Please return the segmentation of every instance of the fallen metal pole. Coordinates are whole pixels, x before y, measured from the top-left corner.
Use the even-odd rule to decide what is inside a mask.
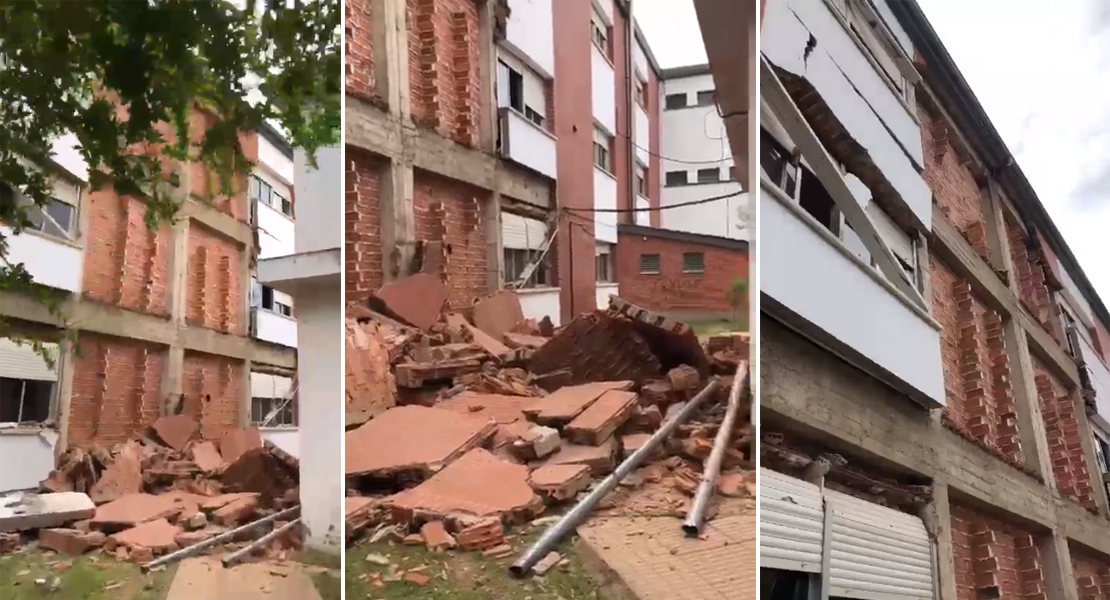
[[[230,541],[236,536],[244,532],[280,519],[294,516],[301,509],[299,505],[279,512],[246,524],[164,556],[142,565],[141,570],[145,572],[157,567],[173,563],[181,559],[190,557],[217,545]]]
[[[716,436],[714,445],[704,464],[702,478],[682,527],[687,537],[697,537],[700,533],[714,491],[721,466],[739,411],[743,389],[747,383],[748,375],[748,361],[741,361],[737,368],[730,392],[727,410]]]
[[[511,575],[515,577],[523,577],[553,548],[572,530],[582,523],[599,502],[647,458],[660,443],[670,436],[677,427],[690,416],[701,403],[713,396],[720,386],[720,377],[713,377],[702,391],[687,403],[674,417],[669,419],[638,449],[629,456],[604,480],[592,491],[546,531],[509,569]]]
[[[229,555],[225,555],[222,559],[223,567],[229,567],[235,564],[255,550],[269,543],[273,540],[301,525],[301,518],[299,517],[280,527],[276,528],[269,533],[256,540],[247,546]]]

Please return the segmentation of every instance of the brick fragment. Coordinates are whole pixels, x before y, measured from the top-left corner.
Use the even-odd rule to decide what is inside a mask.
[[[549,502],[561,502],[573,498],[587,487],[592,480],[590,466],[579,464],[565,464],[563,465],[548,465],[542,466],[532,471],[529,480],[530,485]]]
[[[496,518],[489,518],[478,522],[462,529],[458,534],[456,539],[461,549],[467,551],[479,551],[497,547],[505,542],[502,522]]]
[[[626,390],[632,387],[632,381],[625,380],[590,383],[562,388],[546,397],[542,401],[524,409],[524,413],[531,419],[543,425],[556,426],[562,426],[570,422],[592,404],[604,393],[610,390]]]
[[[183,530],[164,519],[157,519],[137,526],[112,535],[110,538],[114,544],[131,548],[133,553],[136,547],[148,548],[156,554],[176,549],[175,537]]]
[[[184,414],[164,417],[157,420],[151,427],[161,441],[175,451],[181,451],[189,441],[197,432],[199,428],[199,424],[193,416]]]
[[[436,520],[424,524],[421,528],[421,534],[429,550],[436,551],[440,551],[456,547],[456,541],[447,531],[443,522]]]
[[[520,322],[524,320],[524,316],[518,296],[512,290],[501,290],[478,301],[473,307],[473,322],[477,328],[496,339],[500,339]]]
[[[243,524],[249,520],[249,518],[256,514],[259,507],[259,502],[256,496],[251,496],[238,499],[214,511],[212,515],[215,523],[224,526],[235,526]]]
[[[143,478],[139,446],[133,442],[127,442],[89,492],[89,496],[96,505],[114,501],[124,496],[141,492],[143,488]]]
[[[219,451],[224,461],[228,464],[234,463],[244,454],[249,451],[263,446],[263,441],[260,432],[256,429],[233,429],[226,432],[221,436],[219,444]]]
[[[190,449],[193,462],[203,473],[211,473],[223,467],[225,463],[214,443],[209,440],[194,444]]]
[[[553,428],[542,426],[531,426],[521,434],[520,438],[512,443],[512,451],[515,456],[524,461],[541,459],[555,452],[560,448],[562,441],[558,431]]]
[[[92,549],[97,548],[104,544],[106,537],[102,532],[86,532],[75,529],[56,528],[40,530],[38,538],[40,547],[52,550],[61,554],[73,556],[78,556]]]
[[[8,553],[12,553],[18,551],[21,545],[21,535],[17,532],[0,532],[0,555]]]
[[[427,273],[417,273],[406,278],[383,285],[374,295],[374,301],[382,307],[383,312],[415,327],[425,330],[429,329],[438,319],[448,299],[448,290],[442,281]]]
[[[615,466],[616,447],[615,438],[611,437],[597,446],[586,446],[574,444],[563,444],[559,451],[552,455],[542,463],[546,465],[576,464],[590,466],[592,476],[597,477],[611,473]]]
[[[565,427],[564,433],[571,442],[588,445],[597,445],[609,437],[630,418],[633,410],[636,406],[637,394],[632,392],[617,390],[608,390]]]

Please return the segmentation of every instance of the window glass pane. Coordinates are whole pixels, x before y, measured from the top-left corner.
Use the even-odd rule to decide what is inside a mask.
[[[687,106],[687,94],[670,94],[665,97],[665,108],[668,110],[684,108]]]
[[[720,172],[719,168],[713,168],[711,169],[699,169],[697,172],[697,179],[699,183],[707,183],[720,181]]]
[[[50,200],[46,207],[46,211],[63,230],[66,234],[72,232],[72,219],[74,212],[74,208],[67,204],[54,200]]]
[[[703,273],[705,269],[704,258],[704,254],[700,252],[688,252],[683,254],[683,273]]]
[[[698,106],[710,106],[714,104],[715,100],[715,92],[712,90],[705,91],[699,91],[697,94],[697,102]]]
[[[660,273],[660,254],[642,254],[640,257],[640,272],[643,274],[656,274]]]
[[[666,185],[671,186],[684,185],[688,183],[688,173],[685,171],[671,171],[666,173]]]

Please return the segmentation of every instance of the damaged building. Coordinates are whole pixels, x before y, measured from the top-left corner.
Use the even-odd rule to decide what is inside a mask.
[[[145,205],[138,199],[120,197],[110,188],[91,191],[88,170],[69,135],[56,142],[55,159],[63,174],[55,183],[55,196],[44,209],[30,208],[32,227],[9,239],[9,261],[22,264],[60,307],[54,314],[36,297],[0,291],[0,313],[11,336],[0,341],[0,453],[23,458],[0,474],[0,491],[36,488],[55,466],[55,458],[71,447],[124,442],[162,416],[178,413],[197,416],[207,439],[230,429],[261,423],[283,394],[273,382],[291,381],[296,364],[296,327],[291,305],[276,328],[263,312],[277,305],[264,303],[258,286],[251,285],[257,255],[274,256],[292,244],[292,153],[287,143],[268,129],[240,136],[245,153],[257,163],[255,175],[240,195],[206,204],[203,200],[216,180],[200,164],[172,165],[166,179],[187,200],[180,221],[150,229],[144,224]],[[283,430],[273,430],[273,441],[296,455],[296,445]],[[206,114],[196,111],[191,125],[198,133],[205,126]],[[6,185],[2,192],[21,202],[18,190]],[[44,351],[17,340],[42,343]]]
[[[1107,499],[1107,436],[1110,315],[915,0],[767,1],[762,22],[760,167],[761,289],[761,561],[763,585],[837,598],[1110,598],[1110,510]],[[702,20],[711,64],[724,64],[722,46],[728,32]],[[718,83],[730,73],[713,69]]]

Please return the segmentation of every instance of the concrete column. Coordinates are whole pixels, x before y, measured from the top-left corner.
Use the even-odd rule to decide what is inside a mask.
[[[1099,471],[1096,450],[1094,444],[1090,422],[1086,413],[1084,402],[1078,391],[1072,391],[1069,397],[1076,415],[1079,435],[1088,475],[1094,498],[1100,512],[1104,516],[1110,514],[1110,504],[1108,500],[1106,488],[1102,481],[1102,476]]]
[[[952,522],[950,508],[948,487],[946,482],[937,479],[932,485],[933,501],[922,510],[921,517],[936,547],[937,575],[939,586],[937,590],[938,600],[957,600],[957,590],[954,551],[952,537]]]
[[[378,95],[386,101],[390,115],[407,121],[411,113],[410,106],[408,67],[408,36],[406,6],[405,0],[371,0],[372,28],[371,36],[375,60],[375,84]]]
[[[490,292],[497,291],[503,287],[503,254],[501,232],[501,194],[495,190],[484,207],[483,224],[485,229],[487,262],[487,287]]]
[[[172,227],[170,250],[170,268],[168,276],[170,291],[170,321],[178,332],[168,349],[168,358],[162,380],[162,403],[159,413],[163,415],[173,414],[182,399],[183,382],[184,350],[181,334],[187,326],[186,319],[186,310],[188,262],[188,242],[191,220],[187,218],[174,223]]]
[[[1030,468],[1042,478],[1049,489],[1055,490],[1056,486],[1049,453],[1047,435],[1043,417],[1034,379],[1033,363],[1025,333],[1013,318],[1005,317],[1003,321],[1003,330],[1005,346],[1011,363],[1011,378],[1018,422],[1018,431],[1026,464]]]
[[[52,415],[58,425],[58,439],[55,445],[55,457],[59,457],[66,451],[68,444],[69,416],[71,400],[75,358],[74,343],[63,332],[63,338],[58,342],[59,353],[56,365],[58,377],[56,384],[55,400],[56,404],[53,408]]]
[[[497,126],[496,75],[497,49],[494,37],[495,22],[494,9],[495,2],[488,0],[479,4],[479,70],[482,90],[479,123],[479,148],[490,153],[496,152]]]
[[[1066,539],[1056,530],[1038,541],[1041,556],[1043,573],[1045,580],[1047,597],[1062,600],[1079,600],[1069,548]]]
[[[409,274],[415,250],[415,219],[413,201],[414,178],[411,162],[406,156],[392,158],[385,168],[379,190],[382,213],[382,241],[384,269],[383,277],[386,282],[402,278]]]
[[[251,382],[252,368],[253,364],[251,360],[244,360],[244,366],[239,416],[238,422],[240,427],[245,428],[250,426],[251,422],[251,413],[252,391]]]

